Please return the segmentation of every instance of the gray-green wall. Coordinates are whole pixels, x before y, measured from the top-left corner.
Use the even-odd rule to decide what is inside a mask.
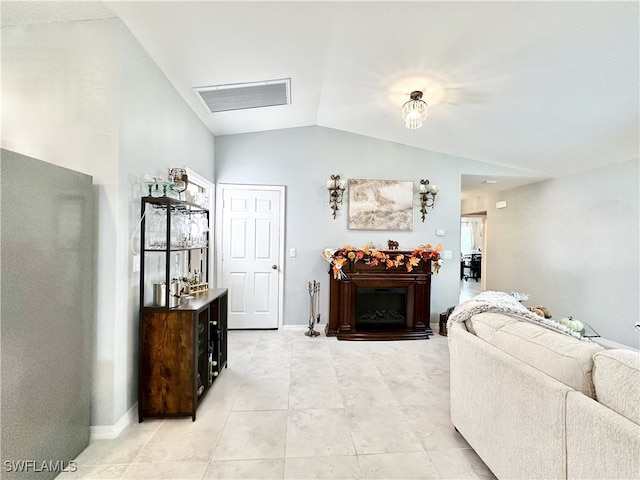
[[[401,249],[412,249],[421,244],[442,244],[443,248],[451,251],[452,258],[445,261],[440,273],[432,278],[431,323],[437,322],[439,312],[458,303],[459,289],[460,213],[460,194],[461,174],[527,175],[519,171],[331,129],[314,126],[248,134],[216,137],[216,174],[218,183],[285,185],[286,191],[285,253],[291,248],[297,248],[297,258],[284,258],[284,325],[302,325],[308,322],[308,302],[307,281],[321,280],[321,317],[326,320],[328,309],[328,263],[320,256],[325,248],[338,248],[346,244],[361,247],[371,242],[378,248],[385,248],[389,239],[398,241]],[[334,221],[329,206],[326,184],[332,174],[340,174],[343,179],[358,178],[405,180],[414,181],[414,215],[413,232],[348,230],[346,211],[349,203],[346,199]],[[440,188],[434,208],[429,210],[425,223],[420,220],[417,186],[424,177]],[[436,228],[445,230],[445,236],[436,236]]]
[[[589,324],[606,339],[636,348],[640,348],[640,336],[633,328],[640,315],[640,265],[639,160],[634,159],[498,193],[483,199],[478,206],[465,208],[465,212],[487,210],[487,289],[530,293],[529,305],[545,305],[556,318],[570,315]],[[507,201],[507,208],[495,208],[496,201]]]

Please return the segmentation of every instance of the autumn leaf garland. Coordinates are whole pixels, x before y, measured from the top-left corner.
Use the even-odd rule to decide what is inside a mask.
[[[429,244],[419,246],[409,254],[403,253],[384,252],[367,246],[361,249],[347,245],[338,250],[330,249],[325,250],[323,256],[332,266],[333,275],[335,279],[340,279],[346,276],[342,270],[343,266],[349,261],[354,263],[360,261],[372,267],[381,264],[386,266],[386,268],[398,268],[404,265],[409,273],[423,261],[431,260],[433,272],[437,274],[442,264],[440,253],[443,247],[439,244],[433,247]]]

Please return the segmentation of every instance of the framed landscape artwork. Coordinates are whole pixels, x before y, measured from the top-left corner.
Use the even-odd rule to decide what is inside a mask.
[[[349,185],[348,196],[349,200],[348,211],[348,228],[356,230],[412,230],[413,224],[413,182],[409,181],[361,179],[349,179]]]

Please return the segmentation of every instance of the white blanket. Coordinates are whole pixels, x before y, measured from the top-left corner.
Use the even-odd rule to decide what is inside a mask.
[[[519,320],[536,323],[546,328],[586,341],[591,341],[580,335],[580,333],[570,329],[552,320],[547,319],[536,314],[530,311],[511,295],[504,292],[488,291],[479,294],[471,299],[457,306],[449,317],[447,323],[449,329],[452,322],[464,322],[476,314],[486,312],[495,312],[504,314]]]

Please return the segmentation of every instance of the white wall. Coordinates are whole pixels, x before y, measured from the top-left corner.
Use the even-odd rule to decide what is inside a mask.
[[[145,173],[165,173],[168,167],[189,166],[212,182],[214,177],[214,138],[184,102],[120,20],[56,23],[2,29],[2,147],[94,176],[98,199],[97,318],[95,332],[92,419],[93,426],[113,426],[136,401],[137,357],[138,274],[133,274],[129,241],[139,217],[140,176]]]
[[[640,336],[634,331],[633,324],[640,317],[639,200],[638,187],[640,178],[639,161],[635,159],[491,195],[483,203],[487,207],[488,253],[487,289],[530,293],[529,305],[545,305],[555,317],[572,316],[591,325],[600,335],[618,343],[639,348]],[[507,208],[495,210],[495,202],[506,200]]]
[[[522,175],[524,173],[474,161],[321,127],[306,127],[258,133],[216,137],[216,171],[218,183],[282,185],[286,187],[286,214],[285,251],[296,247],[297,258],[284,258],[284,324],[301,325],[308,322],[308,280],[321,280],[322,318],[326,320],[328,313],[328,263],[320,257],[325,248],[345,245],[362,246],[372,241],[378,248],[386,248],[387,239],[398,240],[401,249],[412,249],[421,244],[442,244],[444,248],[452,251],[452,257],[432,280],[431,323],[437,322],[438,313],[458,303],[459,290],[460,210],[460,183],[462,174]],[[366,231],[347,230],[346,217],[347,199],[334,221],[329,207],[326,183],[331,174],[340,174],[343,179],[360,178],[410,180],[417,186],[420,179],[427,178],[440,188],[435,208],[430,210],[424,223],[420,220],[417,192],[414,197],[414,227],[412,232]],[[435,236],[436,229],[445,229],[445,237]]]

